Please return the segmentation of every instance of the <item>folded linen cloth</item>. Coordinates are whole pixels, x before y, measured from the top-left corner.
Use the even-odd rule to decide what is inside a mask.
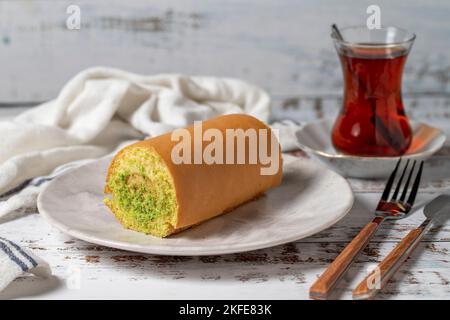
[[[31,273],[40,277],[47,277],[51,276],[51,271],[49,265],[30,251],[21,247],[15,243],[4,238],[0,237],[0,292],[9,285],[9,283],[24,273]]]

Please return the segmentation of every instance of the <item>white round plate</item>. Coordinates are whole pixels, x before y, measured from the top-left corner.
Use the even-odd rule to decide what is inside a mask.
[[[318,159],[335,171],[343,176],[357,178],[374,178],[379,179],[388,177],[394,168],[400,157],[367,157],[342,154],[337,151],[332,144],[331,139],[331,133],[335,120],[327,119],[317,121],[304,124],[296,133],[297,143],[300,148],[313,158]],[[415,138],[423,140],[424,132],[429,132],[427,139],[427,143],[418,150],[413,152],[409,149],[401,158],[420,161],[425,160],[439,150],[444,144],[446,137],[442,130],[430,126],[422,123],[412,121],[410,122],[413,133],[413,142]]]
[[[345,216],[352,206],[354,199],[350,186],[344,178],[309,159],[297,159],[290,156],[285,158],[283,182],[279,187],[271,190],[260,198],[244,205],[227,214],[222,215],[170,237],[162,239],[123,228],[102,201],[104,197],[103,191],[106,172],[111,159],[105,158],[86,164],[65,173],[49,183],[41,193],[38,199],[39,212],[55,227],[72,236],[92,243],[125,250],[145,253],[167,255],[209,255],[233,253],[260,249],[294,241],[314,234],[329,227]]]

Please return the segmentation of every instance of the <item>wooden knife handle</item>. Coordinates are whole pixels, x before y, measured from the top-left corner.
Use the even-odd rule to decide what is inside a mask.
[[[374,297],[379,291],[383,289],[386,284],[412,252],[420,241],[425,231],[426,226],[419,226],[421,227],[411,230],[408,234],[366,278],[361,281],[358,286],[354,289],[352,294],[354,299],[369,299]]]
[[[359,233],[345,248],[310,288],[310,298],[323,300],[328,298],[329,293],[351,264],[360,251],[364,248],[377,229],[384,219],[383,217],[376,217],[363,228]]]

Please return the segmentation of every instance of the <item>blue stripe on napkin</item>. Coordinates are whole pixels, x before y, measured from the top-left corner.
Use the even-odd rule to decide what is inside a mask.
[[[41,177],[36,179],[35,179],[30,182],[30,184],[35,186],[39,186],[46,182],[53,180],[56,177]]]
[[[20,246],[13,242],[2,237],[0,237],[0,240],[3,240],[3,242],[7,242],[8,243],[12,246],[18,251],[31,263],[33,267],[36,267],[38,265],[36,261],[20,247]]]
[[[0,240],[0,249],[14,262],[20,267],[23,272],[25,272],[29,269],[25,263],[16,256],[14,254],[11,250],[5,243]]]

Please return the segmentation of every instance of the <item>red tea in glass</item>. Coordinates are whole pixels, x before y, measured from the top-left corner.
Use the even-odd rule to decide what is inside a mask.
[[[344,79],[344,89],[343,106],[332,131],[332,141],[336,149],[345,154],[364,156],[398,156],[404,154],[410,145],[412,138],[412,132],[403,106],[401,92],[401,83],[403,70],[407,55],[414,40],[414,36],[403,30],[393,27],[371,30],[364,27],[353,27],[340,30],[345,41],[335,38],[335,43],[342,67]]]

